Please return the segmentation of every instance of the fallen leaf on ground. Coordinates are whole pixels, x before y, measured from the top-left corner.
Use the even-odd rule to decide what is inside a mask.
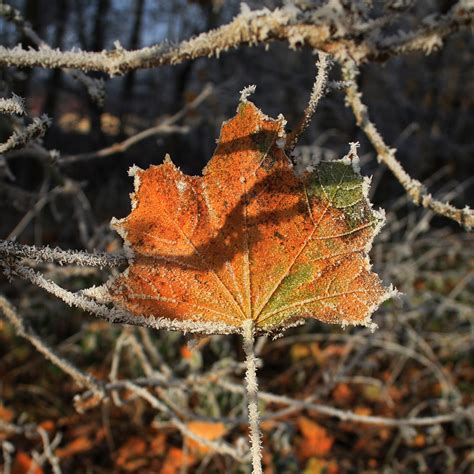
[[[5,407],[4,405],[0,404],[0,420],[1,420],[8,423],[12,421],[14,417],[14,412],[10,409]]]
[[[38,466],[38,465],[26,452],[20,451],[16,454],[13,464],[12,469],[12,474],[43,474],[44,472],[42,468]]]
[[[351,400],[352,398],[352,391],[348,384],[344,383],[339,383],[336,387],[333,392],[332,399],[336,402],[343,404]]]
[[[309,459],[304,471],[303,474],[338,474],[339,470],[335,461],[329,461],[314,457]]]
[[[173,447],[168,450],[167,456],[163,464],[161,469],[160,474],[178,474],[184,466],[191,466],[196,460],[193,456],[189,454],[185,454],[182,449],[177,448]]]
[[[118,450],[116,464],[121,469],[128,472],[133,472],[145,466],[148,462],[145,455],[147,451],[147,445],[146,441],[139,437],[130,437]]]
[[[227,430],[223,423],[194,421],[187,423],[187,428],[193,433],[207,440],[212,441],[222,438],[226,434]],[[191,451],[201,454],[205,454],[212,450],[208,447],[188,436],[186,440],[187,445]]]
[[[335,439],[330,435],[326,429],[314,421],[306,417],[302,416],[297,420],[298,427],[303,436],[298,451],[301,458],[306,459],[311,457],[327,455],[330,452]]]
[[[73,440],[63,447],[56,450],[55,454],[60,458],[65,458],[73,456],[91,450],[94,446],[94,442],[90,439],[86,437],[78,437]]]

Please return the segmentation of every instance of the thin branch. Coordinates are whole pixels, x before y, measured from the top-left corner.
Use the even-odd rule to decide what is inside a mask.
[[[48,434],[44,428],[38,426],[38,432],[41,438],[43,444],[44,456],[50,464],[53,474],[61,474],[61,470],[57,456],[55,456],[53,452],[55,448],[59,443],[61,438],[56,438],[56,442],[50,442]]]
[[[177,126],[162,124],[156,126],[145,130],[123,141],[97,151],[93,152],[67,156],[58,160],[61,166],[74,164],[99,158],[104,158],[109,156],[127,151],[130,147],[147,138],[156,135],[165,135],[175,133],[185,134],[189,132],[189,127],[185,126]]]
[[[25,114],[24,101],[22,98],[12,93],[12,98],[8,99],[0,98],[0,113],[10,114],[23,115]]]
[[[27,340],[42,354],[72,378],[78,384],[89,389],[94,397],[99,396],[99,400],[106,398],[106,392],[115,390],[115,384],[109,384],[105,390],[103,383],[97,380],[91,375],[83,372],[68,361],[64,359],[57,354],[38,337],[31,328],[27,327],[23,319],[15,310],[5,297],[0,295],[0,308],[7,319],[15,329],[16,333]],[[170,416],[171,421],[182,434],[220,453],[229,455],[242,462],[242,457],[239,453],[226,443],[222,443],[205,439],[189,430],[187,426],[177,418],[165,404],[160,401],[144,388],[137,385],[127,380],[122,382],[123,387],[149,402],[154,408]],[[25,428],[17,426],[13,424],[0,421],[0,430],[9,433],[15,434],[26,433]],[[44,442],[44,437],[38,429],[29,427],[27,433],[38,431]],[[54,456],[50,453],[45,452],[53,467],[54,460]]]
[[[125,381],[124,383],[125,387],[133,393],[145,400],[154,408],[159,411],[163,412],[169,416],[172,424],[180,431],[183,436],[190,438],[216,452],[228,455],[241,462],[245,461],[240,453],[229,445],[228,443],[213,441],[204,438],[195,433],[187,427],[187,425],[177,418],[169,408],[144,388],[137,385],[130,381]]]
[[[32,328],[26,325],[23,319],[5,297],[0,294],[0,308],[6,318],[13,326],[18,336],[22,337],[27,340],[42,354],[49,360],[67,374],[81,387],[87,388],[95,393],[105,395],[101,383],[91,375],[83,372],[70,362],[60,356],[37,335]]]
[[[258,384],[256,372],[256,359],[254,351],[254,324],[253,320],[245,320],[242,327],[243,346],[246,357],[246,366],[245,385],[248,404],[248,416],[250,431],[249,437],[250,441],[250,449],[252,460],[253,474],[262,474],[262,446],[261,444],[262,436],[260,428],[260,423],[258,405]]]
[[[304,400],[297,400],[267,392],[258,392],[258,398],[270,403],[282,404],[296,409],[305,410],[311,410],[325,416],[334,417],[342,421],[346,421],[371,425],[377,425],[393,427],[403,427],[428,426],[449,423],[463,419],[467,419],[474,420],[474,406],[469,406],[465,408],[459,408],[447,414],[428,417],[414,417],[397,419],[379,416],[364,415],[360,415],[348,410],[343,410],[312,402],[312,399]],[[239,385],[225,381],[218,381],[217,384],[232,392],[244,394],[246,390]]]
[[[30,23],[25,20],[20,11],[9,5],[2,2],[0,5],[0,15],[7,21],[13,23],[18,30],[27,38],[34,44],[38,46],[48,46],[37,34],[31,27]]]
[[[87,266],[103,268],[107,267],[112,268],[127,264],[128,260],[126,256],[122,254],[94,253],[90,253],[85,251],[63,250],[59,248],[39,247],[19,244],[11,241],[0,240],[0,255],[3,257],[11,257],[32,260],[37,263],[44,262],[56,262],[61,266],[66,264],[83,266]]]
[[[57,196],[62,194],[66,194],[70,192],[67,185],[62,186],[57,186],[49,191],[45,192],[40,192],[40,198],[36,202],[26,213],[17,224],[10,232],[7,236],[7,240],[10,241],[16,240],[23,232],[27,227],[32,220],[39,214],[46,205],[54,200]]]
[[[197,107],[212,94],[213,88],[209,83],[194,100],[188,104],[175,114],[156,126],[144,130],[128,138],[123,141],[94,152],[66,156],[59,159],[58,162],[61,166],[74,164],[80,161],[86,161],[98,158],[103,158],[115,154],[124,152],[133,146],[147,138],[155,135],[175,133],[185,133],[189,132],[189,127],[185,126],[176,126],[175,124],[190,111]]]
[[[60,166],[68,166],[80,162],[103,158],[119,153],[123,153],[145,139],[155,135],[175,133],[189,133],[189,127],[174,125],[180,120],[190,111],[195,109],[211,95],[214,89],[211,84],[207,84],[196,98],[187,104],[180,110],[170,117],[164,120],[159,124],[144,130],[120,142],[96,151],[72,155],[66,155],[59,158],[50,156],[52,152],[39,147],[34,148],[30,147],[25,149],[8,154],[9,158],[22,156],[26,151],[29,157],[35,157],[41,160],[52,160]]]
[[[304,110],[303,117],[293,132],[288,136],[287,143],[285,147],[290,154],[296,146],[299,139],[310,123],[312,118],[314,115],[318,104],[325,92],[327,80],[329,62],[327,54],[319,52],[319,58],[317,64],[317,73],[308,104]]]
[[[14,447],[9,441],[6,440],[1,443],[2,448],[3,460],[3,474],[11,474],[11,470],[13,461],[12,456],[15,450]],[[0,430],[1,428],[1,424],[2,422],[0,420]]]
[[[236,332],[233,326],[218,322],[203,323],[194,321],[176,321],[161,317],[140,316],[131,314],[122,308],[101,304],[105,301],[111,303],[106,288],[94,286],[75,293],[67,290],[54,282],[45,278],[42,274],[17,263],[0,260],[0,265],[4,266],[4,273],[8,278],[18,276],[43,289],[72,307],[76,307],[101,318],[111,323],[134,325],[186,332],[198,330],[202,334],[228,334]]]
[[[362,95],[358,87],[356,80],[359,73],[359,69],[353,60],[347,57],[342,66],[343,76],[345,81],[350,81],[350,85],[346,90],[346,98],[347,104],[351,107],[356,119],[357,124],[364,132],[376,151],[378,161],[384,163],[390,170],[403,187],[414,204],[422,206],[455,221],[469,230],[474,229],[474,211],[467,207],[459,209],[450,204],[435,200],[432,196],[419,181],[412,178],[405,170],[395,156],[396,150],[388,147],[375,125],[370,119],[367,107],[362,101]]]
[[[0,154],[23,147],[32,140],[43,136],[46,132],[50,124],[50,119],[46,115],[42,115],[41,117],[33,119],[33,122],[20,132],[15,132],[2,144],[0,144]]]
[[[188,60],[204,57],[217,56],[221,53],[243,45],[267,44],[275,40],[285,41],[293,48],[307,46],[314,50],[320,50],[338,57],[348,53],[359,62],[370,60],[385,61],[395,55],[415,50],[430,51],[448,35],[461,29],[471,27],[474,22],[474,12],[456,5],[447,14],[428,22],[412,32],[400,34],[390,38],[373,38],[367,28],[367,24],[360,21],[351,28],[347,28],[342,37],[333,35],[331,26],[340,23],[346,24],[345,18],[335,18],[335,13],[320,9],[303,12],[294,7],[277,9],[271,11],[266,8],[252,11],[247,7],[228,24],[200,35],[174,46],[166,42],[132,51],[127,51],[118,44],[114,50],[97,52],[71,51],[64,52],[43,47],[38,50],[28,50],[21,47],[8,48],[0,47],[0,67],[8,66],[54,68],[71,68],[86,71],[99,71],[112,75],[119,75],[136,69],[178,64]]]
[[[44,50],[51,49],[49,45],[33,30],[29,22],[25,20],[20,11],[9,5],[2,2],[0,5],[0,15],[7,21],[12,22],[21,33],[39,48]],[[99,106],[103,105],[105,98],[105,82],[101,79],[92,78],[82,72],[69,69],[66,69],[64,72],[85,86],[90,96]]]

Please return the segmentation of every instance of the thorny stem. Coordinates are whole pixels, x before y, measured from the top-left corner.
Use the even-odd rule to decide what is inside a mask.
[[[247,399],[248,403],[248,416],[250,432],[249,436],[250,440],[250,449],[252,460],[253,474],[262,474],[262,467],[261,436],[259,415],[258,408],[258,385],[256,373],[256,359],[254,349],[254,323],[251,319],[244,321],[242,328],[243,346],[246,357],[246,374],[245,378]]]

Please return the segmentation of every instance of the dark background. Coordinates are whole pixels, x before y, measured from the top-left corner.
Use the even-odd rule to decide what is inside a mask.
[[[191,102],[209,83],[214,88],[209,98],[177,124],[190,127],[187,134],[154,135],[122,153],[67,166],[51,167],[28,147],[6,156],[8,167],[0,166],[0,239],[10,238],[14,228],[17,242],[74,249],[120,251],[123,241],[109,226],[111,218],[128,215],[133,184],[126,171],[132,165],[160,164],[167,152],[186,173],[199,174],[212,155],[222,122],[234,114],[242,88],[250,84],[258,86],[252,100],[269,116],[285,115],[289,130],[297,124],[308,101],[315,74],[316,56],[308,50],[291,51],[286,44],[274,43],[267,47],[246,47],[173,66],[142,70],[112,78],[92,72],[89,76],[105,80],[106,98],[102,107],[89,97],[85,86],[61,70],[7,68],[0,71],[0,96],[10,97],[12,92],[26,98],[29,119],[0,116],[0,142],[32,118],[47,112],[53,123],[41,143],[48,150],[58,150],[60,157],[102,149],[163,121]],[[301,139],[293,157],[339,158],[347,153],[350,142],[359,141],[363,175],[373,175],[372,201],[386,209],[388,220],[372,249],[371,262],[386,284],[394,284],[405,296],[387,302],[373,316],[380,328],[373,334],[365,328],[345,330],[313,321],[287,332],[285,338],[262,343],[260,389],[298,399],[313,396],[317,403],[361,414],[398,418],[434,416],[473,404],[474,380],[473,323],[474,241],[455,223],[412,204],[388,169],[377,163],[373,149],[361,133],[341,91],[332,89],[321,101],[313,121]],[[384,63],[362,64],[359,82],[372,119],[409,174],[427,185],[435,197],[462,207],[473,204],[474,38],[469,31],[449,35],[443,47],[427,56],[420,52],[397,56]],[[121,406],[103,404],[83,415],[76,414],[72,401],[80,389],[0,318],[0,421],[48,423],[48,434],[62,433],[62,472],[182,472],[161,470],[184,443],[182,436],[141,399],[128,400]],[[266,473],[472,473],[473,423],[465,418],[441,425],[402,429],[347,422],[302,409],[266,425],[264,435]],[[166,40],[177,42],[226,23],[239,12],[240,1],[130,0],[12,0],[36,33],[53,48],[95,51],[113,48],[116,41],[130,50]],[[28,282],[1,276],[0,289],[45,341],[87,373],[107,382],[117,339],[127,331],[142,339],[139,330],[105,323],[63,303]],[[192,353],[181,334],[149,330],[149,336],[176,378],[211,373],[218,362],[231,367],[243,359],[241,340],[238,336],[203,338]],[[204,388],[188,386],[183,406],[194,415],[232,417],[242,414],[242,398],[210,384]],[[36,266],[45,276],[74,291],[105,282],[114,271],[41,264]],[[424,17],[447,12],[454,1],[418,0],[388,33],[416,28]],[[213,455],[207,465],[200,457],[187,472],[240,473],[243,467],[227,456]],[[334,443],[325,453],[303,451],[316,441],[302,429],[308,418],[322,427]],[[15,447],[14,474],[23,473],[20,454],[31,457],[32,450],[42,450],[38,439],[17,436],[8,438]],[[0,44],[11,47],[19,43],[36,48],[15,26],[0,17]],[[124,349],[119,378],[144,377],[135,355]],[[230,443],[248,435],[244,423],[226,435]],[[251,8],[277,7],[282,1],[247,2]],[[77,191],[51,194],[70,179]],[[339,66],[332,66],[329,81],[341,80]],[[230,370],[229,378],[242,385],[242,372]],[[265,403],[264,413],[272,413],[284,407]],[[377,11],[386,2],[373,2]],[[83,447],[73,449],[79,439]]]
[[[215,86],[213,94],[200,108],[184,117],[184,123],[191,126],[190,134],[148,138],[123,154],[68,167],[68,175],[81,182],[101,222],[128,212],[128,193],[121,191],[132,186],[125,172],[132,163],[144,167],[151,163],[160,163],[166,152],[187,173],[198,174],[212,154],[221,122],[234,114],[240,89],[252,83],[258,87],[253,99],[266,114],[273,116],[283,113],[290,129],[297,123],[307,102],[315,73],[315,58],[309,50],[291,51],[286,45],[274,43],[266,51],[264,47],[244,47],[222,54],[220,58],[204,58],[174,66],[133,72],[121,77],[110,78],[96,74],[90,75],[106,80],[106,100],[101,108],[88,95],[84,86],[59,70],[7,70],[0,72],[6,95],[10,90],[26,98],[32,116],[46,112],[54,121],[44,140],[45,147],[67,155],[100,149],[152,125],[179,110],[197,95],[208,82]],[[472,124],[474,94],[473,39],[469,32],[450,37],[443,48],[429,56],[417,53],[394,58],[383,64],[363,65],[360,83],[373,120],[389,145],[399,149],[397,156],[412,176],[422,181],[437,173],[430,189],[435,192],[451,181],[461,183],[472,177],[474,148]],[[39,36],[52,46],[62,49],[78,48],[93,51],[112,48],[116,40],[125,48],[135,49],[167,39],[172,42],[182,40],[229,21],[239,10],[239,2],[120,0],[27,0],[14,2]],[[360,140],[365,174],[372,174],[376,167],[373,151],[356,126],[351,111],[345,107],[342,92],[333,91],[321,102],[315,118],[299,144],[312,146],[311,152],[328,157],[345,155],[349,141]],[[40,184],[41,169],[25,156],[11,163],[18,185],[33,192]],[[402,190],[389,173],[380,170],[376,180],[381,180],[374,197],[375,201],[390,207],[390,203],[402,194]],[[409,28],[426,15],[447,11],[452,2],[440,1],[417,1],[403,27]],[[0,43],[11,47],[20,42],[25,46],[35,47],[10,24],[0,21]],[[469,182],[457,190],[454,204],[469,204]],[[113,116],[113,135],[100,125],[105,113]],[[280,5],[277,1],[252,2],[251,7]],[[330,73],[330,80],[339,80],[340,73],[336,65]],[[5,123],[0,132],[7,138],[10,129]],[[2,234],[7,231],[2,220]]]

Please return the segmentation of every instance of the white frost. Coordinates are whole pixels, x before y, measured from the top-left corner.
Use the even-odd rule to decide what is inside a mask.
[[[256,87],[256,85],[251,85],[244,87],[245,88],[240,91],[240,103],[246,103],[249,96],[255,93]]]

